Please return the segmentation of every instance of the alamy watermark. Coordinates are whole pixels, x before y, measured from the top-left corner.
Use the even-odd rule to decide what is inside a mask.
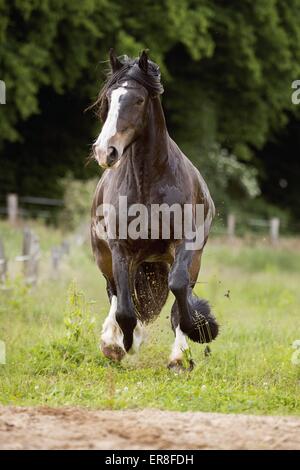
[[[0,104],[6,104],[6,86],[4,81],[2,80],[0,80]]]
[[[185,204],[181,205],[176,203],[169,205],[165,203],[161,204],[152,204],[148,206],[141,204],[134,204],[128,205],[127,196],[119,196],[117,208],[111,204],[102,204],[97,207],[96,213],[98,220],[96,227],[98,237],[102,239],[114,240],[118,238],[122,240],[129,239],[133,240],[144,239],[159,240],[157,239],[170,240],[185,240],[185,246],[187,250],[194,250],[201,249],[204,243],[206,218],[210,218],[211,214],[207,213],[205,218],[204,204]]]
[[[298,105],[300,102],[300,80],[294,80],[291,85],[292,89],[295,89],[291,96],[291,100],[294,105]]]

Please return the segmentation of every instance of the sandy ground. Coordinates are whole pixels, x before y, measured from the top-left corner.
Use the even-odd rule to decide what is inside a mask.
[[[170,412],[148,409],[137,411],[97,411],[80,408],[49,408],[45,407],[27,408],[0,407],[0,449],[7,449],[153,449],[293,449],[300,449],[300,418],[294,417],[278,417],[216,414],[214,413]]]

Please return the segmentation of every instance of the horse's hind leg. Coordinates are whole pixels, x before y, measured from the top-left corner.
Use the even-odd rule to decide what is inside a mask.
[[[189,347],[186,336],[180,328],[179,315],[177,300],[174,301],[171,312],[171,323],[173,331],[175,335],[175,339],[172,348],[171,355],[170,353],[168,368],[180,371],[185,368],[184,365],[184,359],[185,354],[189,351]],[[185,358],[188,363],[188,370],[192,370],[194,366],[193,359],[189,356]]]
[[[184,240],[177,248],[174,262],[169,275],[169,287],[176,299],[172,309],[172,326],[175,333],[175,341],[170,359],[170,367],[182,364],[184,352],[188,348],[185,336],[186,335],[195,342],[204,343],[212,341],[218,334],[218,325],[210,310],[208,303],[200,299],[193,295],[192,290],[196,282],[200,267],[202,250],[194,251],[190,250],[186,250]]]
[[[187,340],[187,335],[181,330],[180,325],[180,319],[179,306],[177,300],[175,300],[172,307],[171,312],[171,324],[175,337],[171,353],[169,360],[168,368],[177,370],[184,369],[184,357],[189,348]],[[189,270],[189,278],[192,289],[197,281],[198,274],[200,269],[201,261],[202,251],[194,252],[190,259],[190,262],[188,266]],[[188,362],[188,369],[192,370],[194,366],[194,362],[192,358],[189,353],[189,357],[186,357],[186,362]],[[175,270],[176,264],[173,268],[173,283],[175,277],[180,275],[177,270],[177,275]],[[192,295],[192,292],[189,294]]]

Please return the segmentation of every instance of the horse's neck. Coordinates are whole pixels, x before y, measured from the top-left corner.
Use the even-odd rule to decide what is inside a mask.
[[[132,146],[129,158],[130,164],[128,169],[131,174],[131,177],[135,179],[136,185],[141,195],[146,195],[152,182],[156,180],[161,174],[168,161],[169,138],[166,126],[165,119],[160,100],[157,98],[150,102],[149,114],[147,123],[142,134]]]

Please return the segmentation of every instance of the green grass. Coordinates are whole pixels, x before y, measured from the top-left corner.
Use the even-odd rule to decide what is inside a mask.
[[[61,239],[59,231],[37,227],[45,255],[42,259],[44,282],[31,290],[25,287],[20,278],[9,282],[11,290],[0,292],[0,337],[7,345],[7,365],[0,365],[0,403],[7,405],[78,405],[116,409],[152,407],[173,410],[192,410],[260,414],[300,414],[300,368],[291,364],[292,342],[300,337],[300,272],[300,255],[295,251],[259,245],[229,245],[211,240],[207,246],[196,292],[210,301],[221,326],[221,334],[211,346],[212,356],[204,357],[204,346],[191,343],[192,354],[197,365],[193,372],[176,375],[166,368],[173,337],[170,325],[169,312],[173,300],[171,295],[159,319],[148,328],[148,337],[138,356],[129,356],[119,365],[112,364],[101,355],[98,348],[101,324],[108,311],[105,284],[92,259],[89,247],[74,248],[64,263],[60,280],[47,280],[47,250]],[[20,234],[1,222],[0,233],[10,254],[19,254]],[[74,278],[77,287],[68,287]],[[230,290],[230,298],[224,295]]]

